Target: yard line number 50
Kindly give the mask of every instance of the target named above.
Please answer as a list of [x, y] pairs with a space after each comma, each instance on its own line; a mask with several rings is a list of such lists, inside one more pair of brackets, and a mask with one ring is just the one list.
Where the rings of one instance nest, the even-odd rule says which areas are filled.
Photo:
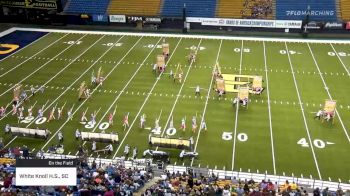
[[[234, 133], [230, 132], [223, 132], [222, 137], [222, 139], [228, 141], [233, 139], [233, 135], [232, 134]], [[237, 134], [237, 139], [242, 142], [246, 142], [248, 139], [248, 135], [245, 133], [241, 133]]]

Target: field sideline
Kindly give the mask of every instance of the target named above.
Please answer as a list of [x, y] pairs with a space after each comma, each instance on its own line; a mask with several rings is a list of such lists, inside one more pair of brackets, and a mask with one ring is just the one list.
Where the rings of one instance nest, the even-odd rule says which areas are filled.
[[[120, 144], [115, 146], [112, 155], [90, 153], [89, 156], [112, 158], [122, 156], [125, 144], [138, 148], [140, 159], [144, 150], [148, 149], [148, 136], [151, 130], [139, 128], [139, 120], [142, 113], [147, 115], [146, 127], [154, 127], [154, 121], [160, 115], [161, 136], [166, 136], [188, 138], [192, 136], [195, 142], [195, 149], [199, 154], [198, 159], [181, 161], [178, 157], [180, 150], [159, 148], [171, 154], [171, 164], [197, 166], [230, 170], [264, 173], [279, 175], [312, 177], [316, 179], [349, 182], [350, 142], [350, 89], [348, 85], [350, 81], [350, 40], [316, 40], [226, 37], [189, 35], [93, 32], [34, 29], [13, 29], [25, 31], [44, 31], [49, 33], [36, 41], [0, 61], [0, 106], [6, 106], [12, 100], [14, 84], [22, 83], [27, 91], [32, 86], [45, 88], [44, 94], [38, 93], [23, 104], [26, 109], [35, 103], [34, 112], [35, 117], [39, 108], [47, 102], [44, 115], [48, 117], [49, 110], [56, 105], [60, 107], [66, 103], [63, 119], [43, 123], [36, 119], [19, 121], [10, 113], [0, 120], [0, 126], [4, 128], [6, 124], [23, 127], [44, 129], [48, 128], [52, 134], [48, 140], [18, 137], [0, 133], [6, 146], [12, 147], [26, 145], [35, 152], [58, 143], [57, 134], [59, 130], [63, 132], [65, 154], [76, 155], [79, 144], [83, 144], [90, 152], [92, 143], [76, 141], [74, 135], [75, 130], [101, 132], [101, 127], [108, 133], [112, 131], [118, 133]], [[237, 108], [232, 106], [232, 101], [235, 94], [227, 93], [224, 97], [219, 99], [213, 89], [212, 77], [213, 67], [217, 61], [220, 65], [222, 73], [263, 76], [265, 90], [262, 95], [250, 95], [250, 103], [248, 108]], [[84, 81], [90, 84], [91, 73], [101, 67], [106, 78], [102, 85], [92, 87], [92, 97], [78, 102], [78, 91], [80, 84]], [[337, 99], [337, 114], [334, 125], [314, 119], [315, 113], [323, 106], [325, 99]], [[162, 52], [161, 44], [164, 38], [170, 45], [170, 55], [165, 74], [156, 75], [151, 71], [156, 60], [156, 55]], [[82, 112], [86, 110], [88, 119], [92, 111], [98, 111], [96, 119], [98, 125], [91, 127], [79, 123]], [[183, 84], [175, 83], [169, 77], [169, 70], [176, 71], [176, 64], [181, 64], [184, 73]], [[209, 130], [191, 132], [191, 117], [197, 115], [197, 123], [204, 119]], [[198, 50], [197, 62], [189, 63], [186, 58], [191, 48]], [[113, 126], [108, 124], [108, 115], [117, 107]], [[124, 116], [129, 113], [129, 128], [123, 129], [122, 124]], [[172, 117], [177, 131], [169, 133], [167, 128]], [[74, 118], [71, 122], [67, 120], [66, 113], [73, 106]], [[183, 131], [179, 129], [182, 120], [186, 116], [187, 131]], [[200, 96], [195, 96], [194, 89], [198, 85], [202, 88]], [[103, 148], [106, 144], [98, 143], [97, 148]]]

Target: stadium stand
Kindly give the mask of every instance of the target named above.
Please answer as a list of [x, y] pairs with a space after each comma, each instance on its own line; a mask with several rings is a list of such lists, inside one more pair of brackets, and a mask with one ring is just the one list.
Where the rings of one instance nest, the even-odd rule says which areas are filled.
[[310, 20], [318, 21], [322, 20], [323, 21], [336, 21], [337, 17], [336, 0], [299, 0], [296, 4], [296, 0], [276, 0], [276, 19], [281, 20], [301, 20], [305, 19], [307, 14], [308, 6], [310, 7]]
[[272, 19], [273, 1], [271, 0], [245, 0], [244, 4], [244, 8], [242, 11], [242, 17], [245, 18], [264, 19]]
[[111, 1], [108, 8], [108, 13], [111, 14], [119, 14], [137, 16], [155, 16], [160, 15], [161, 0], [111, 0]]
[[[249, 195], [253, 196], [270, 195], [292, 195], [307, 196], [312, 193], [320, 195], [321, 191], [318, 187], [314, 190], [298, 185], [294, 182], [285, 181], [284, 183], [279, 184], [272, 182], [269, 180], [261, 180], [260, 182], [256, 182], [252, 179], [244, 180], [234, 178], [230, 179], [220, 179], [214, 175], [208, 177], [202, 176], [198, 177], [190, 175], [184, 172], [171, 173], [168, 171], [163, 175], [163, 179], [160, 180], [145, 191], [144, 195], [148, 196], [155, 195], [163, 195], [167, 193], [179, 195], [233, 195], [238, 196]], [[344, 192], [341, 188], [335, 191], [330, 191], [327, 187], [322, 190], [322, 195], [337, 195], [341, 196], [345, 194], [349, 194], [350, 190]]]
[[244, 8], [244, 4], [246, 0], [234, 0], [236, 1], [228, 0], [218, 0], [216, 11], [216, 17], [225, 18], [241, 18], [242, 16], [242, 11]]
[[346, 21], [350, 20], [350, 1], [348, 0], [340, 0], [341, 12], [341, 18], [345, 21]]
[[109, 4], [109, 0], [69, 0], [66, 4], [65, 9], [64, 7], [64, 12], [70, 14], [105, 14], [107, 10], [107, 8]]
[[164, 0], [161, 15], [164, 17], [182, 17], [182, 11], [185, 4], [186, 6], [186, 13], [187, 17], [215, 17], [216, 5], [216, 0], [203, 0], [199, 1], [185, 0]]

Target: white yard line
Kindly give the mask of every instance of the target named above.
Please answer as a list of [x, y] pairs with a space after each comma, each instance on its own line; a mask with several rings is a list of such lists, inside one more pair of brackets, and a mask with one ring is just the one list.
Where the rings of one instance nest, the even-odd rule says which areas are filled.
[[[19, 84], [21, 83], [37, 72], [48, 64], [60, 55], [71, 47], [75, 45], [73, 44], [71, 45], [70, 45], [66, 48], [64, 49], [48, 61], [38, 68], [33, 72], [18, 82], [16, 83]], [[15, 85], [14, 85], [7, 90], [0, 94], [0, 97], [4, 95], [15, 87]], [[86, 34], [84, 35], [77, 40], [78, 41], [85, 37], [88, 34]]]
[[50, 47], [68, 35], [70, 34], [65, 34], [65, 35], [61, 37], [44, 48], [33, 55], [31, 57], [27, 58], [23, 61], [17, 65], [8, 70], [0, 75], [0, 79], [1, 78], [7, 74], [20, 66], [26, 62], [30, 60], [34, 57]]
[[[114, 46], [112, 46], [107, 50], [105, 51], [103, 55], [101, 55], [98, 60], [97, 60], [91, 65], [86, 69], [85, 70], [80, 76], [73, 81], [69, 87], [65, 90], [54, 100], [49, 104], [51, 105], [46, 106], [44, 110], [42, 111], [44, 112], [46, 111], [57, 101], [78, 81], [97, 63], [99, 62], [97, 61], [100, 59]], [[84, 54], [90, 49], [104, 37], [105, 36], [101, 36], [101, 38], [100, 38], [96, 41], [82, 53], [77, 57], [76, 58], [76, 59], [80, 56]], [[33, 119], [26, 127], [27, 128], [38, 119], [38, 116]], [[5, 147], [12, 143], [17, 137], [16, 135], [9, 143], [7, 143]], [[68, 64], [67, 66], [68, 66], [76, 60], [73, 60], [73, 61]], [[117, 42], [122, 38], [121, 36]], [[45, 86], [45, 84], [41, 86], [41, 87]], [[7, 116], [9, 114], [8, 112]], [[47, 81], [46, 84], [48, 83]]]
[[[28, 47], [39, 41], [50, 34], [51, 33], [47, 33], [47, 34], [35, 40], [29, 44], [19, 49], [13, 53], [7, 56], [0, 60], [0, 62], [1, 62], [10, 57], [14, 55]], [[1, 35], [0, 37], [2, 37]]]
[[347, 72], [348, 76], [350, 76], [349, 68], [347, 68], [345, 64], [343, 62], [338, 53], [333, 46], [333, 45], [331, 42], [330, 44], [334, 52], [338, 58], [346, 72]]
[[[146, 61], [152, 53], [157, 47], [158, 43], [161, 41], [162, 37], [161, 37], [154, 46], [149, 52], [147, 56], [144, 59], [140, 65], [134, 73], [129, 79], [120, 92], [115, 98], [113, 102], [111, 103], [109, 107], [106, 111], [102, 116], [98, 123], [95, 124], [97, 125], [93, 128], [92, 132], [95, 132], [98, 127], [98, 126], [105, 118], [108, 114], [109, 111], [114, 107], [116, 102], [118, 101], [120, 97], [124, 92], [135, 77], [138, 73], [141, 68], [142, 68]], [[85, 145], [86, 141], [82, 144]]]
[[320, 180], [322, 180], [322, 179], [316, 156], [314, 149], [314, 145], [312, 141], [311, 136], [308, 125], [307, 123], [305, 114], [304, 109], [299, 91], [298, 86], [294, 72], [294, 70], [290, 56], [288, 47], [286, 41], [285, 43], [286, 51], [288, 58], [290, 66], [292, 73], [293, 79], [297, 94], [303, 118], [305, 128], [308, 136], [309, 144], [311, 148], [312, 153], [315, 164], [318, 174]]
[[[117, 149], [113, 156], [113, 160], [115, 158], [120, 149], [122, 145], [126, 139], [132, 128], [135, 122], [137, 121], [140, 114], [142, 110], [146, 104], [153, 91], [157, 84], [160, 80], [160, 79], [164, 72], [162, 72], [157, 78], [155, 82], [151, 88], [151, 89], [147, 95], [147, 96], [141, 106], [139, 110], [131, 124], [120, 143], [119, 144]], [[177, 50], [178, 46], [182, 40], [182, 37], [178, 42], [168, 61], [169, 62], [174, 55], [176, 50]]]
[[[231, 170], [233, 171], [234, 170], [235, 160], [235, 156], [236, 142], [237, 132], [238, 118], [239, 102], [237, 102], [236, 106], [235, 121], [234, 130], [233, 143], [232, 160]], [[241, 47], [240, 62], [239, 74], [241, 74], [242, 70], [243, 54], [243, 49], [244, 43], [242, 39]]]
[[[195, 146], [193, 151], [196, 152], [199, 140], [200, 134], [202, 130], [201, 129], [201, 123], [204, 121], [207, 107], [213, 82], [214, 78], [213, 74], [210, 82], [205, 103], [202, 114], [202, 117], [200, 123], [200, 128], [199, 128], [196, 140]], [[214, 62], [215, 64], [213, 67], [213, 69], [212, 74], [216, 68], [216, 62], [217, 64], [218, 62], [221, 50], [223, 40], [220, 40], [220, 43], [219, 48], [217, 54], [216, 61]], [[191, 163], [191, 167], [192, 167], [194, 160], [194, 158], [192, 158]]]
[[[164, 124], [164, 128], [161, 134], [161, 137], [163, 137], [166, 130], [169, 122], [171, 119], [173, 115], [173, 113], [179, 98], [185, 83], [186, 83], [186, 80], [190, 72], [194, 61], [191, 61], [190, 65], [189, 66], [188, 70], [185, 76], [177, 95], [174, 103], [167, 120], [165, 126]], [[197, 54], [199, 47], [200, 49], [200, 45], [202, 41], [202, 39], [201, 38], [197, 46], [196, 52]], [[157, 151], [159, 147], [157, 145], [156, 150]]]
[[[330, 99], [333, 100], [333, 99], [329, 91], [329, 89], [324, 79], [323, 75], [322, 75], [318, 64], [314, 56], [314, 54], [309, 44], [307, 43], [309, 49], [312, 57], [317, 69], [325, 89]], [[350, 138], [348, 134], [348, 132], [343, 122], [340, 114], [336, 108], [336, 113], [338, 113], [338, 117], [345, 134], [350, 144]], [[338, 57], [340, 60], [339, 56]]]
[[272, 159], [273, 163], [274, 175], [276, 175], [276, 170], [275, 157], [274, 142], [273, 137], [272, 120], [271, 110], [270, 101], [269, 83], [268, 74], [267, 64], [267, 60], [266, 51], [265, 42], [263, 42], [264, 56], [265, 75], [266, 87], [268, 101], [267, 99], [268, 106], [269, 120], [270, 135], [271, 141], [271, 143]]
[[[140, 37], [136, 43], [135, 41], [135, 43], [126, 53], [116, 64], [105, 77], [105, 81], [109, 76], [120, 64], [124, 59], [135, 47], [140, 41], [143, 37]], [[52, 136], [43, 146], [41, 149], [44, 149], [55, 136], [58, 132], [59, 131], [70, 121], [68, 120], [66, 120], [60, 127]], [[84, 105], [87, 100], [89, 100], [90, 99], [85, 99], [78, 107], [73, 113], [72, 115], [74, 116], [79, 109]], [[91, 95], [91, 97], [100, 85], [101, 87], [101, 83], [100, 83], [92, 90]], [[117, 44], [121, 38], [116, 42]], [[111, 46], [112, 47], [115, 45]], [[96, 62], [98, 62], [97, 60]]]

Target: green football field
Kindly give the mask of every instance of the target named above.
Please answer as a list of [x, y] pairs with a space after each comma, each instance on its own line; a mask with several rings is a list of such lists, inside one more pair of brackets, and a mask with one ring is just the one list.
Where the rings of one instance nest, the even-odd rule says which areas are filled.
[[[124, 146], [137, 147], [139, 159], [147, 148], [157, 149], [148, 145], [148, 137], [159, 116], [161, 129], [155, 135], [189, 139], [193, 135], [195, 149], [199, 154], [198, 159], [179, 160], [180, 149], [156, 148], [171, 153], [171, 164], [214, 168], [239, 171], [246, 171], [281, 175], [294, 176], [336, 181], [349, 182], [350, 178], [350, 120], [350, 49], [349, 44], [329, 43], [318, 43], [308, 40], [270, 40], [261, 38], [253, 40], [226, 37], [210, 39], [199, 36], [187, 37], [164, 35], [170, 46], [170, 55], [165, 74], [155, 74], [152, 70], [157, 55], [162, 53], [163, 35], [104, 35], [61, 32], [52, 32], [16, 53], [0, 61], [0, 105], [5, 106], [12, 101], [14, 84], [21, 83], [26, 91], [33, 87], [45, 86], [44, 93], [39, 92], [24, 104], [26, 117], [28, 107], [36, 103], [33, 110], [35, 117], [39, 108], [46, 104], [44, 119], [30, 118], [19, 121], [16, 115], [9, 114], [0, 120], [0, 125], [3, 130], [6, 124], [30, 128], [49, 129], [52, 133], [48, 140], [26, 137], [14, 136], [1, 132], [5, 145], [11, 147], [26, 145], [35, 152], [41, 149], [47, 150], [49, 146], [58, 144], [57, 132], [61, 131], [64, 136], [64, 154], [75, 155], [81, 143], [91, 152], [91, 143], [75, 140], [75, 130], [94, 132], [117, 132], [119, 137], [119, 145], [114, 144], [114, 152], [110, 155], [90, 153], [92, 157], [112, 158], [123, 156]], [[221, 67], [222, 74], [262, 75], [265, 89], [261, 95], [250, 95], [248, 107], [236, 107], [231, 104], [236, 93], [227, 93], [220, 99], [213, 90], [212, 73], [216, 61]], [[315, 114], [324, 104], [326, 99], [337, 100], [337, 112], [333, 123], [314, 119]], [[61, 107], [65, 104], [64, 118], [47, 122], [48, 113], [54, 106]], [[84, 80], [92, 90], [92, 96], [88, 99], [78, 101], [78, 88]], [[92, 72], [96, 73], [101, 66], [105, 80], [102, 86], [90, 86]], [[193, 133], [191, 129], [191, 118], [197, 115], [197, 125], [203, 116], [208, 129]], [[169, 76], [170, 69], [175, 72], [177, 64], [182, 64], [183, 76], [183, 83], [174, 82]], [[88, 120], [92, 112], [98, 112], [95, 126], [80, 123], [81, 114], [86, 110]], [[189, 64], [187, 57], [191, 48], [198, 50], [197, 61]], [[113, 125], [108, 125], [108, 115], [117, 107]], [[139, 128], [141, 114], [146, 114], [146, 129]], [[74, 118], [71, 122], [67, 120], [67, 110], [73, 107]], [[124, 117], [129, 112], [129, 129], [122, 126]], [[187, 131], [180, 130], [181, 119], [186, 117]], [[166, 131], [172, 118], [177, 131]], [[201, 88], [201, 96], [195, 96], [195, 88], [198, 84]], [[102, 150], [107, 143], [98, 143], [97, 148]], [[12, 109], [9, 105], [7, 113]]]

